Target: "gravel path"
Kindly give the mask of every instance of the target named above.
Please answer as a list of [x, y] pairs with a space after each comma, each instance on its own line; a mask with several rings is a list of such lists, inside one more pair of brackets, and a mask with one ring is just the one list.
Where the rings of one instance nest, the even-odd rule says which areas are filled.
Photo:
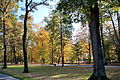
[[0, 74], [0, 80], [21, 80], [16, 78], [15, 78], [11, 76], [1, 73]]

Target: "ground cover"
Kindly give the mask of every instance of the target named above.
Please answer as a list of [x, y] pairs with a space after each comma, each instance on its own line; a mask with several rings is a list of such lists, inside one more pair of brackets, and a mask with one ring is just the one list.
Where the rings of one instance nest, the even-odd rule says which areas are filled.
[[[88, 68], [84, 67], [72, 67], [74, 66], [70, 67], [66, 66], [67, 67], [50, 66], [38, 66], [40, 65], [29, 66], [29, 69], [30, 73], [22, 73], [23, 69], [23, 66], [21, 65], [11, 65], [7, 67], [9, 68], [1, 71], [4, 73], [6, 73], [21, 79], [24, 80], [31, 80], [29, 79], [34, 80], [87, 80], [92, 73], [93, 68], [89, 67]], [[112, 80], [120, 80], [120, 68], [106, 68], [106, 72], [108, 77]]]

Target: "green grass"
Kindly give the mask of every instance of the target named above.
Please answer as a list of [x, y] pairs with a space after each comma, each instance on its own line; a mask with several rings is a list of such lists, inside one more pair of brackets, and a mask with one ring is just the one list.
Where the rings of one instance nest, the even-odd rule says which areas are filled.
[[[87, 80], [90, 76], [92, 72], [93, 69], [92, 68], [88, 68], [74, 67], [64, 67], [48, 66], [29, 66], [29, 69], [30, 73], [22, 73], [23, 69], [23, 66], [13, 65], [15, 66], [8, 66], [8, 69], [2, 71], [5, 73], [10, 74], [15, 77], [20, 78], [22, 80]], [[107, 68], [106, 70], [109, 78], [113, 80], [120, 80], [120, 76], [119, 78], [120, 72], [120, 68]]]

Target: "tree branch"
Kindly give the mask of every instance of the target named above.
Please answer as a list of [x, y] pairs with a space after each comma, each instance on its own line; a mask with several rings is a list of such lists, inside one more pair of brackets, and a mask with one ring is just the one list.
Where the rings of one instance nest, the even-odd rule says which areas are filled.
[[28, 3], [27, 7], [28, 5], [29, 7], [32, 2], [32, 0]]
[[4, 13], [5, 12], [0, 9], [0, 12]]
[[11, 0], [7, 3], [7, 4], [5, 8], [4, 9], [5, 12], [7, 8], [11, 1]]
[[49, 4], [45, 3], [47, 0], [44, 2], [42, 2], [34, 4], [30, 9], [29, 11], [28, 9], [28, 12], [32, 11], [36, 6], [43, 5], [47, 5]]

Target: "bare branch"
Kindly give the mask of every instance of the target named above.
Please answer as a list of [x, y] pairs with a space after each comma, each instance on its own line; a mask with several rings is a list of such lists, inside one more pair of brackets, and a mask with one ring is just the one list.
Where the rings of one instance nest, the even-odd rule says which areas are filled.
[[32, 0], [28, 3], [27, 7], [28, 6], [32, 3]]
[[49, 5], [45, 2], [48, 0], [46, 0], [43, 2], [37, 3], [33, 5], [30, 9], [29, 11], [28, 9], [28, 12], [32, 11], [36, 6], [43, 5]]

